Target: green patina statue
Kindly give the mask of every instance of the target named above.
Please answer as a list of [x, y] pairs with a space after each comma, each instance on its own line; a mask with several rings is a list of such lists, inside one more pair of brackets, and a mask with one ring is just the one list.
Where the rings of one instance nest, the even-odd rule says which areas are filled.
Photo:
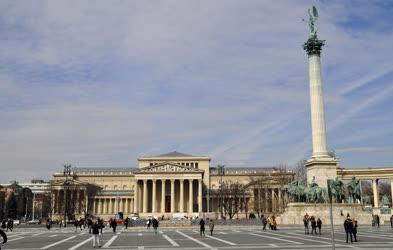
[[348, 198], [350, 203], [354, 203], [357, 201], [361, 201], [361, 195], [360, 182], [358, 179], [357, 181], [355, 177], [352, 177], [352, 179], [347, 185], [348, 194]]
[[317, 31], [315, 25], [316, 21], [318, 18], [318, 12], [315, 6], [314, 7], [313, 5], [312, 10], [308, 9], [309, 18], [309, 22], [308, 22], [310, 30], [310, 38], [318, 36], [317, 35]]
[[332, 196], [334, 199], [336, 203], [341, 203], [344, 199], [345, 197], [344, 192], [345, 194], [344, 184], [342, 181], [337, 178], [336, 179], [331, 181], [330, 185]]

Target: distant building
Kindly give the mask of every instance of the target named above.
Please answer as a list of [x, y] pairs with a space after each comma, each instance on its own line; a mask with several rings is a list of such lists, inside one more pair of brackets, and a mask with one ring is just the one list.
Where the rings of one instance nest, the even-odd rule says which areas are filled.
[[135, 214], [144, 217], [152, 215], [170, 217], [176, 215], [197, 216], [208, 212], [209, 216], [222, 217], [242, 217], [247, 216], [251, 213], [277, 213], [281, 212], [286, 202], [281, 190], [283, 186], [293, 180], [293, 172], [280, 167], [272, 168], [220, 168], [210, 167], [210, 158], [206, 156], [196, 156], [175, 152], [149, 157], [139, 157], [139, 168], [75, 168], [67, 174], [63, 171], [54, 173], [51, 185], [52, 206], [53, 218], [61, 219], [65, 217], [69, 219], [87, 216], [97, 216], [107, 218], [119, 213], [127, 215]]

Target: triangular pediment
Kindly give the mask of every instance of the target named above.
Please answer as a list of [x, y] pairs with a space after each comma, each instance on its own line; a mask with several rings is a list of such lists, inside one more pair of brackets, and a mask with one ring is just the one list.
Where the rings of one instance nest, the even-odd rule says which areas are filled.
[[205, 172], [203, 170], [185, 166], [170, 162], [164, 162], [166, 163], [161, 163], [156, 165], [150, 166], [143, 168], [140, 169], [135, 172], [136, 174], [141, 173], [180, 173], [178, 172], [185, 173], [201, 173]]

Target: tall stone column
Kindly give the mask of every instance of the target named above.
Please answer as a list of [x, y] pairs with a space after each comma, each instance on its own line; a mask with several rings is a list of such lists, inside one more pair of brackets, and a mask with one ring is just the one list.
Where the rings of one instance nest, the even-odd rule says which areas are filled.
[[76, 201], [75, 205], [76, 203], [76, 209], [75, 207], [76, 211], [76, 215], [77, 213], [79, 216], [80, 212], [80, 206], [81, 208], [80, 203], [80, 190], [77, 190], [76, 193]]
[[199, 179], [198, 182], [198, 212], [201, 213], [202, 211], [202, 179]]
[[156, 213], [157, 212], [156, 205], [156, 181], [154, 178], [152, 181], [152, 213]]
[[275, 193], [274, 188], [272, 188], [271, 193], [271, 198], [272, 196], [271, 200], [272, 212], [275, 212], [275, 208], [276, 210], [275, 205], [275, 198], [274, 200]]
[[103, 199], [103, 214], [108, 214], [108, 210], [107, 199]]
[[320, 54], [325, 41], [323, 40], [319, 40], [316, 33], [311, 35], [304, 45], [304, 49], [307, 53], [308, 57], [309, 67], [310, 96], [312, 139], [312, 147], [313, 151], [311, 159], [306, 162], [307, 172], [307, 181], [310, 183], [314, 181], [320, 186], [327, 187], [327, 180], [336, 178], [337, 174], [336, 174], [338, 162], [335, 158], [330, 156], [327, 149], [326, 136], [326, 130], [324, 108], [323, 88], [322, 84], [321, 69]]
[[175, 190], [174, 190], [175, 188], [174, 183], [175, 185], [175, 180], [171, 179], [173, 180], [169, 180], [171, 181], [171, 207], [170, 212], [173, 213], [175, 212], [174, 205], [175, 207]]
[[282, 196], [281, 192], [281, 188], [279, 188], [278, 191], [278, 211], [281, 211], [282, 209], [282, 197], [280, 196]]
[[108, 212], [109, 214], [113, 214], [114, 213], [113, 209], [112, 198], [110, 198], [109, 201], [109, 207]]
[[265, 211], [263, 212], [268, 212], [269, 211], [268, 206], [268, 189], [265, 189]]
[[124, 212], [128, 214], [129, 212], [129, 198], [126, 198], [125, 201], [125, 207]]
[[193, 213], [193, 179], [190, 179], [189, 182], [189, 213]]
[[162, 188], [161, 197], [161, 213], [165, 213], [165, 198], [166, 182], [165, 184], [166, 180], [164, 178], [162, 181], [162, 186], [161, 190]]
[[373, 179], [373, 195], [374, 203], [374, 207], [378, 208], [379, 206], [379, 199], [378, 184], [378, 179]]
[[184, 180], [182, 179], [180, 179], [180, 209], [179, 207], [180, 213], [182, 213], [184, 212]]
[[147, 200], [148, 202], [147, 197], [147, 180], [143, 180], [143, 213], [147, 213], [147, 207], [148, 205]]
[[138, 213], [138, 198], [139, 184], [137, 179], [134, 187], [134, 196], [133, 200], [134, 198], [133, 207], [133, 213]]

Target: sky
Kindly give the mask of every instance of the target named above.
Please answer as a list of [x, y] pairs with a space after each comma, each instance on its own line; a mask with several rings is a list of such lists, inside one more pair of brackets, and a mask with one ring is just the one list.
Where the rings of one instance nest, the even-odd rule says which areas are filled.
[[27, 181], [33, 178], [48, 179], [66, 163], [76, 167], [137, 167], [137, 157], [155, 155], [175, 151], [212, 157], [211, 167], [221, 163], [227, 166], [271, 167], [283, 164], [292, 167], [311, 156], [311, 131], [307, 56], [301, 45], [308, 39], [307, 9], [316, 4], [319, 11], [317, 26], [319, 38], [326, 40], [321, 57], [325, 104], [328, 148], [336, 153], [342, 167], [393, 167], [393, 3], [389, 1], [266, 1], [261, 0], [109, 1], [0, 1], [0, 183], [6, 183], [12, 180]]

